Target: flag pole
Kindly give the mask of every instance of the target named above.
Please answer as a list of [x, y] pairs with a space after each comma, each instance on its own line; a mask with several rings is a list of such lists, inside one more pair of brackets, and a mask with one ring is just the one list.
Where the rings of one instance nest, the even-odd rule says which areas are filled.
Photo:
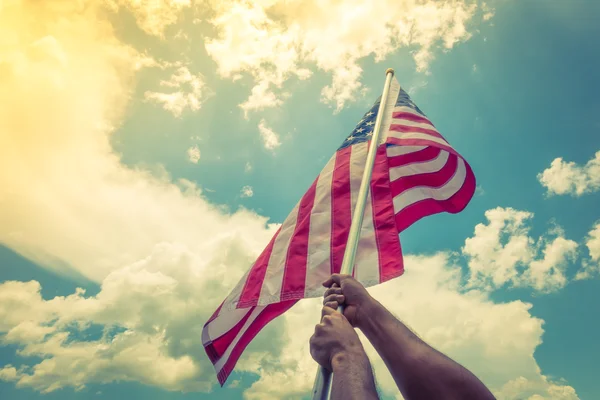
[[[369, 147], [365, 167], [358, 194], [357, 202], [355, 207], [342, 263], [340, 273], [350, 275], [353, 273], [356, 252], [360, 235], [363, 219], [367, 196], [369, 190], [374, 162], [380, 138], [381, 126], [390, 86], [394, 73], [394, 69], [388, 68], [386, 71], [386, 78], [382, 96], [378, 111], [371, 141]], [[332, 373], [321, 366], [320, 365], [315, 378], [312, 393], [312, 400], [328, 400], [330, 394], [332, 378]], [[343, 313], [343, 306], [339, 305], [338, 311]]]

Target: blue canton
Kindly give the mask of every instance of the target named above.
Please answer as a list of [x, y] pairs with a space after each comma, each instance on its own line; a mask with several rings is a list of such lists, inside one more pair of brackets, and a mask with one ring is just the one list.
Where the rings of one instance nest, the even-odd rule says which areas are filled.
[[[338, 150], [342, 149], [349, 146], [367, 141], [371, 139], [381, 99], [381, 96], [373, 106], [363, 117], [359, 122], [356, 127], [340, 146]], [[402, 106], [411, 108], [425, 117], [425, 115], [411, 99], [404, 89], [400, 89], [397, 101], [395, 106], [398, 107]]]
[[355, 128], [342, 144], [338, 150], [342, 149], [349, 146], [360, 143], [365, 142], [371, 139], [373, 132], [374, 127], [377, 114], [380, 104], [381, 98], [380, 96], [371, 109], [367, 112], [359, 122]]
[[396, 104], [396, 108], [397, 107], [403, 106], [411, 108], [417, 112], [425, 117], [427, 117], [425, 115], [413, 101], [411, 100], [409, 95], [401, 87]]

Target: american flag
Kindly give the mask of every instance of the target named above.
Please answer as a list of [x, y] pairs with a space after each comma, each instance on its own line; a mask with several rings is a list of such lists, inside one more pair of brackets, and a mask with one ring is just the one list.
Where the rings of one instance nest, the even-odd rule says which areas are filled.
[[[336, 152], [289, 215], [250, 269], [205, 324], [202, 335], [203, 345], [216, 370], [219, 382], [223, 385], [245, 348], [266, 324], [293, 306], [299, 299], [322, 296], [324, 289], [321, 284], [331, 273], [339, 273], [368, 150], [380, 104], [379, 99], [362, 119]], [[394, 78], [389, 89], [386, 107], [383, 111], [381, 139], [378, 147], [359, 240], [353, 276], [367, 287], [400, 276], [404, 272], [399, 233], [421, 218], [440, 212], [456, 213], [464, 209], [472, 197], [475, 189], [475, 178], [469, 165], [446, 141]]]

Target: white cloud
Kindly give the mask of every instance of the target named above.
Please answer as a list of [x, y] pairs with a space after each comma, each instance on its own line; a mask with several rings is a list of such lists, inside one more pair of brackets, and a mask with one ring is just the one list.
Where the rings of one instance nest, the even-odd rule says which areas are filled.
[[[215, 382], [214, 371], [204, 353], [201, 341], [202, 325], [218, 305], [221, 298], [239, 276], [231, 266], [246, 257], [238, 243], [220, 243], [224, 246], [233, 248], [207, 264], [205, 260], [180, 245], [164, 243], [156, 245], [152, 254], [144, 259], [111, 273], [103, 280], [100, 292], [95, 296], [86, 297], [82, 289], [69, 296], [43, 300], [40, 294], [40, 285], [36, 282], [18, 282], [10, 281], [0, 284], [0, 315], [3, 322], [0, 331], [6, 333], [3, 342], [20, 345], [19, 354], [26, 357], [39, 357], [43, 360], [31, 366], [5, 366], [0, 372], [0, 379], [16, 381], [19, 386], [28, 387], [44, 393], [68, 387], [78, 390], [91, 383], [106, 383], [118, 381], [135, 381], [176, 391], [209, 391]], [[91, 324], [103, 327], [103, 334], [98, 340], [88, 340], [72, 333], [84, 333]], [[16, 330], [25, 331], [31, 329], [45, 330], [44, 335], [13, 335]]]
[[[495, 14], [495, 10], [486, 3], [482, 3], [481, 8], [484, 13], [482, 18], [483, 18], [484, 21], [487, 21], [491, 19]], [[485, 37], [484, 40], [485, 42]]]
[[269, 90], [269, 82], [262, 82], [253, 87], [249, 98], [244, 102], [240, 104], [240, 108], [244, 111], [244, 115], [247, 120], [249, 117], [249, 112], [263, 110], [267, 108], [276, 107], [284, 103], [282, 97], [277, 97], [274, 93]]
[[195, 145], [190, 147], [187, 150], [187, 156], [189, 161], [195, 164], [199, 162], [201, 154], [200, 151], [199, 146]]
[[179, 66], [176, 71], [172, 75], [169, 80], [159, 82], [161, 86], [170, 88], [176, 90], [168, 93], [152, 91], [146, 91], [144, 95], [146, 100], [161, 104], [164, 109], [170, 112], [178, 118], [187, 109], [194, 111], [200, 110], [203, 98], [205, 85], [204, 81], [201, 75], [193, 75], [186, 66]]
[[[0, 9], [0, 149], [0, 243], [41, 265], [66, 275], [83, 276], [102, 284], [99, 295], [87, 297], [81, 289], [68, 296], [43, 300], [38, 282], [5, 282], [0, 285], [0, 329], [3, 344], [17, 344], [25, 365], [0, 365], [0, 379], [16, 382], [17, 386], [47, 392], [66, 387], [78, 389], [90, 383], [135, 381], [172, 390], [209, 390], [216, 382], [214, 372], [203, 351], [200, 334], [203, 323], [267, 243], [277, 227], [266, 224], [267, 219], [244, 209], [233, 213], [207, 202], [192, 181], [171, 182], [166, 171], [151, 172], [123, 165], [110, 144], [112, 131], [120, 124], [133, 87], [135, 70], [152, 62], [140, 62], [144, 57], [120, 42], [95, 5], [89, 5], [83, 14], [73, 1], [15, 2]], [[91, 323], [103, 328], [103, 337], [93, 340], [82, 339]], [[177, 73], [173, 82], [175, 86], [188, 75]]]
[[243, 73], [250, 75], [255, 83], [250, 98], [240, 106], [247, 112], [280, 105], [287, 94], [282, 85], [290, 79], [306, 79], [311, 75], [310, 66], [332, 74], [332, 82], [322, 90], [322, 101], [334, 107], [337, 112], [358, 96], [365, 89], [360, 81], [362, 70], [359, 63], [362, 58], [373, 56], [376, 61], [381, 61], [400, 48], [410, 48], [418, 71], [426, 72], [438, 48], [451, 49], [455, 44], [470, 39], [469, 25], [488, 19], [493, 15], [484, 2], [462, 0], [438, 2], [431, 0], [419, 1], [415, 0], [339, 1], [272, 0], [249, 2], [236, 0], [210, 2], [215, 16], [210, 21], [217, 31], [216, 36], [206, 38], [206, 50], [216, 63], [221, 76], [231, 78]]
[[593, 158], [588, 161], [584, 166], [580, 166], [573, 162], [566, 162], [561, 158], [557, 158], [552, 161], [551, 166], [538, 175], [537, 177], [541, 184], [547, 188], [548, 195], [562, 195], [569, 194], [573, 196], [578, 197], [584, 194], [594, 192], [600, 190], [600, 151], [598, 151]]
[[105, 5], [110, 9], [116, 12], [119, 6], [126, 8], [130, 11], [141, 29], [148, 34], [160, 37], [164, 37], [165, 28], [177, 22], [180, 14], [184, 9], [189, 8], [191, 4], [190, 0], [104, 0]]
[[253, 167], [251, 163], [249, 162], [248, 161], [245, 165], [244, 170], [245, 173], [250, 173], [253, 169]]
[[138, 53], [118, 41], [113, 32], [91, 8], [84, 14], [69, 8], [73, 3], [67, 0], [48, 3], [18, 2], [4, 8], [0, 14], [0, 37], [12, 37], [10, 44], [0, 47], [2, 66], [0, 90], [0, 147], [4, 149], [0, 162], [0, 242], [25, 256], [62, 273], [73, 271], [100, 283], [111, 271], [146, 257], [159, 242], [168, 242], [181, 244], [206, 255], [206, 262], [223, 251], [205, 253], [214, 243], [241, 235], [241, 247], [257, 251], [269, 238], [271, 228], [265, 228], [266, 219], [248, 211], [229, 213], [207, 202], [192, 183], [183, 186], [170, 182], [167, 174], [157, 177], [144, 170], [124, 166], [110, 146], [110, 135], [120, 122], [131, 92]]
[[462, 252], [467, 257], [470, 271], [469, 283], [471, 287], [478, 287], [490, 290], [507, 285], [518, 287], [528, 286], [540, 292], [550, 292], [558, 290], [566, 285], [565, 271], [567, 264], [576, 257], [577, 242], [563, 238], [561, 229], [555, 229], [546, 236], [535, 239], [530, 236], [528, 222], [534, 215], [529, 212], [499, 207], [485, 212], [488, 224], [477, 224], [473, 237], [466, 239]]
[[562, 385], [549, 381], [547, 377], [543, 376], [539, 379], [533, 381], [521, 376], [505, 384], [500, 391], [496, 392], [496, 395], [499, 400], [519, 400], [523, 399], [532, 400], [577, 400], [579, 399], [574, 388], [567, 385]]
[[575, 280], [579, 280], [588, 279], [600, 275], [600, 222], [597, 222], [590, 232], [589, 232], [586, 240], [586, 244], [589, 254], [589, 259], [583, 261], [583, 268], [575, 275]]
[[589, 233], [588, 240], [587, 238], [586, 245], [588, 248], [590, 256], [593, 261], [600, 261], [600, 221], [595, 226]]
[[[42, 300], [38, 282], [6, 282], [0, 285], [0, 332], [11, 332], [23, 324], [51, 329], [44, 337], [24, 337], [12, 342], [20, 346], [22, 355], [43, 358], [35, 367], [7, 366], [0, 370], [0, 378], [44, 393], [66, 387], [82, 388], [89, 384], [128, 380], [162, 387], [169, 390], [208, 391], [215, 382], [213, 370], [203, 352], [199, 335], [203, 323], [216, 306], [227, 285], [222, 284], [226, 268], [236, 256], [230, 255], [204, 268], [200, 257], [181, 246], [164, 243], [156, 246], [152, 254], [144, 259], [109, 274], [102, 283], [101, 291], [95, 296], [87, 296], [80, 290], [69, 296]], [[542, 338], [542, 321], [529, 313], [531, 305], [520, 301], [494, 303], [485, 291], [462, 289], [460, 268], [450, 262], [450, 254], [440, 253], [433, 256], [406, 256], [407, 272], [403, 277], [370, 289], [374, 296], [414, 329], [424, 340], [470, 369], [486, 383], [499, 399], [577, 399], [574, 389], [566, 384], [552, 381], [542, 375], [533, 355]], [[241, 358], [236, 370], [258, 374], [260, 378], [245, 393], [246, 399], [279, 399], [299, 397], [309, 392], [316, 367], [309, 354], [308, 340], [319, 317], [319, 299], [301, 302], [259, 335]], [[367, 343], [367, 350], [374, 366], [378, 384], [386, 395], [396, 395], [397, 389], [383, 362]], [[84, 332], [91, 323], [104, 327], [103, 336], [96, 340], [84, 340], [77, 336], [67, 338], [68, 332]]]
[[409, 87], [405, 90], [412, 96], [423, 88], [427, 86], [428, 84], [427, 80], [423, 79], [414, 83]]
[[0, 380], [9, 382], [16, 381], [18, 378], [18, 371], [11, 365], [7, 365], [0, 369]]
[[245, 185], [241, 190], [241, 197], [246, 198], [252, 197], [254, 194], [253, 189], [251, 186]]
[[264, 147], [269, 150], [273, 150], [281, 145], [279, 138], [276, 132], [274, 132], [271, 128], [266, 125], [266, 121], [262, 118], [258, 126], [259, 130], [263, 143]]
[[557, 237], [550, 241], [546, 242], [542, 253], [544, 258], [535, 258], [525, 270], [521, 278], [518, 282], [514, 282], [515, 286], [529, 286], [540, 292], [548, 292], [555, 291], [565, 286], [567, 282], [565, 275], [565, 270], [568, 263], [575, 261], [578, 246], [576, 242], [561, 237]]

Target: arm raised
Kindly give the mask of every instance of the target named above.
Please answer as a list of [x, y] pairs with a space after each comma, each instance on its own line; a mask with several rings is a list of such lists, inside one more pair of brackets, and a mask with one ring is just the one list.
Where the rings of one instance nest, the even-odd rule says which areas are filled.
[[360, 329], [372, 344], [384, 361], [404, 397], [408, 400], [434, 399], [438, 400], [453, 399], [495, 399], [491, 393], [476, 376], [459, 364], [427, 344], [416, 335], [403, 323], [371, 296], [361, 284], [350, 276], [335, 274], [323, 284], [329, 288], [325, 293], [324, 304], [335, 309], [340, 303], [345, 306], [344, 314], [352, 325]]

